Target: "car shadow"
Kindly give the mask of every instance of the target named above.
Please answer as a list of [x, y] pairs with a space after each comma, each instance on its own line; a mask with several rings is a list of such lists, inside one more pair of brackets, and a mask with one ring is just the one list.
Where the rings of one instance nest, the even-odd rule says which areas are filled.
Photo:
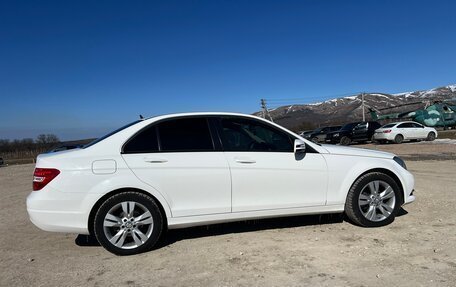
[[[319, 225], [337, 223], [343, 222], [345, 216], [341, 213], [335, 214], [309, 215], [263, 219], [234, 222], [217, 224], [202, 226], [168, 230], [162, 234], [161, 238], [154, 248], [155, 249], [159, 249], [183, 240], [228, 234], [252, 232], [264, 230], [280, 229], [312, 225]], [[79, 246], [84, 246], [88, 247], [93, 246], [100, 246], [95, 236], [79, 234], [75, 240], [75, 244]]]
[[[309, 215], [276, 218], [251, 220], [202, 226], [168, 230], [164, 232], [154, 248], [154, 250], [162, 248], [183, 240], [230, 234], [253, 232], [265, 230], [283, 229], [315, 225], [322, 225], [338, 223], [345, 221], [350, 222], [343, 213], [337, 213], [335, 214]], [[93, 246], [100, 246], [97, 240], [94, 236], [81, 234], [76, 237], [75, 241], [75, 245], [88, 247]], [[402, 207], [397, 214], [398, 217], [408, 214]]]

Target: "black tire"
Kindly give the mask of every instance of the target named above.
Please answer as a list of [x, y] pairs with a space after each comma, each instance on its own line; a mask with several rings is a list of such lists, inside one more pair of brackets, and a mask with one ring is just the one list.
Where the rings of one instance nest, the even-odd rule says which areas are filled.
[[[157, 204], [151, 197], [141, 193], [132, 191], [130, 192], [124, 192], [114, 195], [106, 200], [100, 207], [95, 215], [94, 224], [94, 232], [97, 239], [102, 246], [108, 251], [117, 255], [133, 255], [151, 250], [157, 242], [163, 231], [163, 217]], [[139, 246], [127, 249], [115, 246], [114, 244], [110, 242], [105, 231], [104, 221], [107, 214], [113, 208], [123, 202], [134, 202], [139, 207], [147, 209], [150, 212], [153, 223], [149, 230], [150, 234], [147, 240], [146, 240]], [[133, 240], [133, 231], [127, 235], [125, 240]], [[113, 229], [118, 228], [115, 232], [120, 230], [120, 227], [108, 227]], [[132, 217], [136, 216], [132, 211]]]
[[401, 144], [403, 142], [404, 138], [401, 134], [399, 134], [395, 136], [394, 141], [396, 144]]
[[430, 132], [428, 135], [426, 140], [429, 141], [434, 141], [436, 137], [435, 133], [434, 132]]
[[[395, 181], [389, 176], [383, 173], [379, 172], [371, 172], [373, 173], [368, 173], [358, 178], [354, 183], [350, 189], [348, 193], [345, 205], [345, 212], [348, 217], [354, 224], [365, 227], [378, 227], [387, 225], [393, 222], [397, 213], [401, 207], [402, 199], [401, 190]], [[373, 221], [366, 218], [363, 214], [360, 206], [358, 202], [361, 193], [372, 181], [381, 181], [385, 182], [393, 189], [394, 193], [394, 201], [395, 199], [394, 207], [390, 215], [384, 219], [380, 221]]]
[[350, 145], [351, 141], [351, 139], [349, 137], [345, 136], [343, 136], [340, 140], [340, 144], [345, 146]]

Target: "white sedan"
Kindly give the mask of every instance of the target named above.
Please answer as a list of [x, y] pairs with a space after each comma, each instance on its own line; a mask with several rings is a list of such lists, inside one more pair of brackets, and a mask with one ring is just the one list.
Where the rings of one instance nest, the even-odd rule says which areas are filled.
[[42, 230], [94, 235], [103, 247], [117, 255], [128, 255], [150, 250], [164, 231], [168, 229], [260, 218], [323, 213], [345, 213], [351, 221], [360, 226], [377, 227], [391, 223], [401, 206], [414, 201], [414, 178], [401, 159], [390, 153], [345, 147], [315, 144], [278, 125], [254, 116], [230, 113], [188, 113], [160, 116], [134, 122], [82, 148], [39, 155], [33, 179], [33, 190], [27, 199], [27, 210], [32, 222]]
[[399, 144], [406, 140], [423, 140], [432, 141], [436, 139], [438, 135], [437, 131], [433, 128], [424, 126], [416, 122], [410, 121], [405, 122], [399, 122], [387, 124], [376, 130], [374, 134], [374, 140], [378, 142], [393, 142]]

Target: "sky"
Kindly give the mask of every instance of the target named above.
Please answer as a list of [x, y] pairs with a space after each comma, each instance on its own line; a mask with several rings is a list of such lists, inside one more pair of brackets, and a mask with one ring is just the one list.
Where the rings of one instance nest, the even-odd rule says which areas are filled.
[[98, 137], [140, 117], [177, 112], [198, 111], [228, 111], [250, 113], [259, 110], [260, 99], [299, 98], [301, 102], [314, 102], [360, 91], [393, 93], [427, 89], [456, 83], [456, 1], [329, 1], [321, 0], [305, 1], [110, 1], [0, 1], [0, 138], [34, 138], [41, 133], [54, 133], [63, 140]]

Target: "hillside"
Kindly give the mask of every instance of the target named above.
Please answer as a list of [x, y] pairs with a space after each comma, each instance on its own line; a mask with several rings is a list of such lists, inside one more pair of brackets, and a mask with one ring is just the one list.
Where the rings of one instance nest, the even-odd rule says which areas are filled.
[[[312, 128], [325, 125], [337, 124], [341, 124], [362, 119], [362, 96], [362, 94], [333, 99], [318, 103], [306, 104], [289, 105], [270, 110], [270, 114], [275, 122], [288, 128], [296, 130]], [[409, 105], [397, 108], [387, 109], [384, 113], [397, 112], [401, 112], [425, 107], [426, 103], [432, 103], [435, 101], [447, 100], [456, 98], [456, 85], [449, 85], [447, 86], [421, 91], [409, 92], [394, 94], [380, 93], [365, 93], [365, 106], [377, 109], [382, 109], [407, 104]], [[368, 110], [366, 107], [366, 119], [371, 119]], [[261, 115], [261, 111], [254, 114]]]

